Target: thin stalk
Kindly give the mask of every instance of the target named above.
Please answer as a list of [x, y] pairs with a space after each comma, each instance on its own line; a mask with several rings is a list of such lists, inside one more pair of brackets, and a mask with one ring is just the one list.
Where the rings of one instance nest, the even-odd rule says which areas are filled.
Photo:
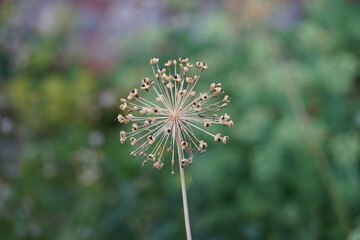
[[180, 138], [179, 133], [175, 133], [177, 134], [176, 138], [178, 155], [179, 165], [180, 179], [181, 183], [182, 195], [183, 204], [184, 216], [186, 232], [187, 240], [192, 240], [191, 232], [189, 215], [187, 198], [186, 187], [185, 178], [184, 169], [182, 166], [181, 161], [183, 158], [183, 154], [180, 143]]

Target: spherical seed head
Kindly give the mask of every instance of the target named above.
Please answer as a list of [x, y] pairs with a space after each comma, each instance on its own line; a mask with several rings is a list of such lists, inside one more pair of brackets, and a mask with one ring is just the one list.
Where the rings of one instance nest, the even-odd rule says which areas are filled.
[[[200, 153], [204, 153], [208, 145], [204, 140], [200, 140], [199, 133], [204, 133], [213, 137], [216, 142], [222, 142], [225, 144], [230, 138], [226, 136], [222, 137], [220, 133], [214, 134], [206, 130], [214, 125], [220, 125], [232, 127], [234, 123], [226, 113], [219, 117], [213, 113], [219, 111], [230, 103], [229, 95], [219, 98], [216, 97], [224, 93], [221, 83], [212, 83], [207, 91], [202, 91], [198, 96], [195, 91], [195, 87], [203, 73], [209, 66], [203, 62], [198, 62], [195, 64], [196, 68], [190, 63], [188, 58], [179, 58], [179, 63], [175, 60], [169, 60], [163, 64], [164, 68], [160, 67], [158, 58], [153, 58], [149, 61], [155, 78], [153, 80], [148, 77], [142, 79], [140, 85], [140, 91], [136, 88], [130, 91], [126, 99], [121, 97], [120, 110], [128, 113], [126, 115], [119, 114], [117, 120], [121, 123], [131, 123], [132, 128], [130, 132], [120, 131], [120, 142], [130, 141], [131, 145], [135, 146], [135, 150], [130, 153], [131, 157], [145, 157], [144, 164], [149, 161], [153, 161], [153, 167], [160, 170], [164, 165], [164, 159], [171, 156], [171, 162], [172, 172], [174, 172], [173, 167], [177, 161], [182, 168], [191, 164], [193, 159], [194, 151], [198, 150]], [[176, 162], [175, 153], [179, 154]]]

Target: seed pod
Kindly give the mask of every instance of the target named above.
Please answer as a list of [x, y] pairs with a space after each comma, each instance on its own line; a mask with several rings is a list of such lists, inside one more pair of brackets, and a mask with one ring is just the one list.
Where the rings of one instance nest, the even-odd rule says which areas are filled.
[[169, 135], [171, 133], [171, 129], [170, 128], [166, 128], [162, 131], [164, 131], [164, 133]]
[[150, 154], [147, 156], [148, 160], [153, 161], [155, 161], [155, 155], [154, 154]]
[[202, 101], [206, 101], [204, 100], [208, 99], [208, 97], [206, 93], [204, 94], [205, 93], [200, 93], [200, 100]]
[[139, 127], [138, 126], [136, 123], [133, 123], [132, 126], [132, 130], [133, 132], [138, 130]]
[[224, 108], [222, 107], [227, 107], [228, 103], [224, 103], [219, 107]]
[[172, 65], [172, 60], [168, 60], [164, 65], [164, 66], [169, 67]]
[[158, 161], [153, 164], [154, 168], [160, 170], [164, 165], [165, 164], [159, 161]]
[[156, 138], [151, 135], [147, 137], [149, 144], [153, 144], [155, 142]]
[[179, 74], [176, 74], [173, 76], [172, 77], [175, 82], [179, 82], [182, 81], [182, 80]]
[[129, 121], [133, 120], [134, 116], [131, 114], [127, 114], [125, 117], [129, 120], [131, 120]]
[[203, 124], [204, 122], [204, 127], [209, 127], [213, 124], [209, 121], [211, 120], [205, 119], [204, 118]]
[[134, 89], [133, 90], [129, 92], [129, 95], [134, 97], [134, 98], [138, 97], [138, 91], [136, 88]]
[[227, 122], [226, 125], [226, 126], [231, 127], [235, 126], [234, 125], [233, 121], [231, 120]]
[[225, 95], [222, 101], [226, 103], [230, 103], [230, 99], [228, 95]]
[[158, 69], [158, 73], [161, 75], [165, 73], [166, 71], [166, 69], [164, 68], [160, 69]]
[[226, 113], [224, 115], [224, 119], [225, 121], [229, 121], [230, 120], [230, 116]]
[[208, 144], [204, 141], [202, 139], [199, 143], [199, 147], [200, 149], [204, 149], [207, 148]]
[[229, 137], [228, 136], [224, 136], [222, 139], [222, 141], [225, 145], [229, 139]]
[[183, 167], [187, 165], [191, 165], [192, 163], [192, 159], [191, 158], [189, 159], [183, 158], [181, 161], [182, 168]]
[[147, 90], [151, 87], [149, 86], [151, 85], [145, 83], [141, 84], [140, 88], [143, 90], [149, 91]]
[[186, 95], [186, 90], [181, 90], [183, 91], [180, 91], [179, 95], [182, 97]]
[[221, 134], [219, 133], [217, 133], [214, 138], [215, 142], [221, 142], [222, 141]]
[[181, 64], [186, 64], [188, 62], [188, 58], [186, 58], [182, 57], [184, 58], [179, 58], [179, 62], [183, 63]]
[[151, 60], [150, 58], [150, 63], [151, 65], [155, 65], [158, 64], [159, 60], [159, 58], [152, 58]]
[[169, 82], [170, 83], [166, 84], [166, 86], [168, 89], [172, 89], [174, 87], [173, 83]]
[[126, 140], [128, 138], [124, 137], [120, 137], [120, 143], [123, 144]]
[[135, 137], [131, 137], [130, 139], [131, 143], [130, 143], [132, 146], [136, 144], [137, 143], [137, 139]]
[[181, 146], [183, 150], [187, 148], [188, 146], [188, 142], [184, 141], [182, 141], [181, 144]]
[[186, 82], [190, 84], [194, 82], [194, 79], [191, 77], [186, 77]]
[[125, 102], [122, 104], [121, 104], [119, 108], [121, 109], [119, 110], [125, 111], [127, 107], [127, 103]]

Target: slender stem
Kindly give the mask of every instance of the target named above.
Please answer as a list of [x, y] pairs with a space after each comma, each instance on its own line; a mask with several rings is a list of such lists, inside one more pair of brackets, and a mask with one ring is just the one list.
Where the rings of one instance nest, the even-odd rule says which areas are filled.
[[182, 166], [181, 161], [183, 158], [183, 154], [180, 143], [180, 138], [179, 134], [181, 133], [175, 133], [177, 134], [176, 138], [178, 155], [179, 163], [179, 167], [181, 184], [182, 194], [183, 204], [184, 216], [186, 232], [187, 240], [192, 240], [191, 232], [189, 215], [187, 199], [186, 187], [185, 178], [184, 169]]
[[184, 212], [185, 226], [186, 230], [187, 240], [191, 240], [192, 239], [191, 232], [189, 215], [188, 210], [187, 195], [186, 190], [185, 177], [184, 172], [184, 168], [180, 166], [180, 175], [182, 191], [183, 205]]

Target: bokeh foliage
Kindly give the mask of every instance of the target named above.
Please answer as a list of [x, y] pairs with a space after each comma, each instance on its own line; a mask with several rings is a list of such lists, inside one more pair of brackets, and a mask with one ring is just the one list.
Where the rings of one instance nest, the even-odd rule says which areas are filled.
[[[174, 17], [160, 22], [140, 31], [127, 32], [121, 41], [121, 56], [109, 71], [104, 72], [65, 51], [67, 40], [64, 36], [74, 33], [70, 21], [64, 21], [57, 31], [51, 34], [18, 33], [30, 51], [24, 65], [16, 61], [7, 42], [11, 37], [12, 29], [8, 21], [18, 9], [7, 1], [1, 2], [0, 83], [2, 128], [0, 156], [0, 239], [136, 239], [159, 240], [185, 238], [178, 176], [171, 176], [169, 166], [158, 172], [148, 166], [140, 168], [141, 161], [130, 158], [130, 146], [118, 144], [118, 131], [122, 129], [114, 120], [118, 112], [118, 99], [138, 84], [140, 79], [151, 74], [147, 59], [157, 56], [164, 60], [186, 56], [193, 62], [203, 60], [209, 67], [198, 86], [206, 89], [211, 82], [222, 82], [225, 90], [232, 98], [232, 103], [227, 110], [237, 125], [232, 129], [220, 129], [231, 138], [227, 145], [211, 144], [207, 154], [196, 157], [193, 165], [187, 169], [189, 207], [194, 239], [224, 240], [229, 239], [290, 239], [294, 240], [323, 239], [360, 239], [360, 35], [360, 4], [350, 1], [333, 0], [325, 1], [228, 1], [203, 6], [205, 1], [160, 1], [164, 13], [172, 13]], [[6, 128], [10, 121], [14, 128]]]

